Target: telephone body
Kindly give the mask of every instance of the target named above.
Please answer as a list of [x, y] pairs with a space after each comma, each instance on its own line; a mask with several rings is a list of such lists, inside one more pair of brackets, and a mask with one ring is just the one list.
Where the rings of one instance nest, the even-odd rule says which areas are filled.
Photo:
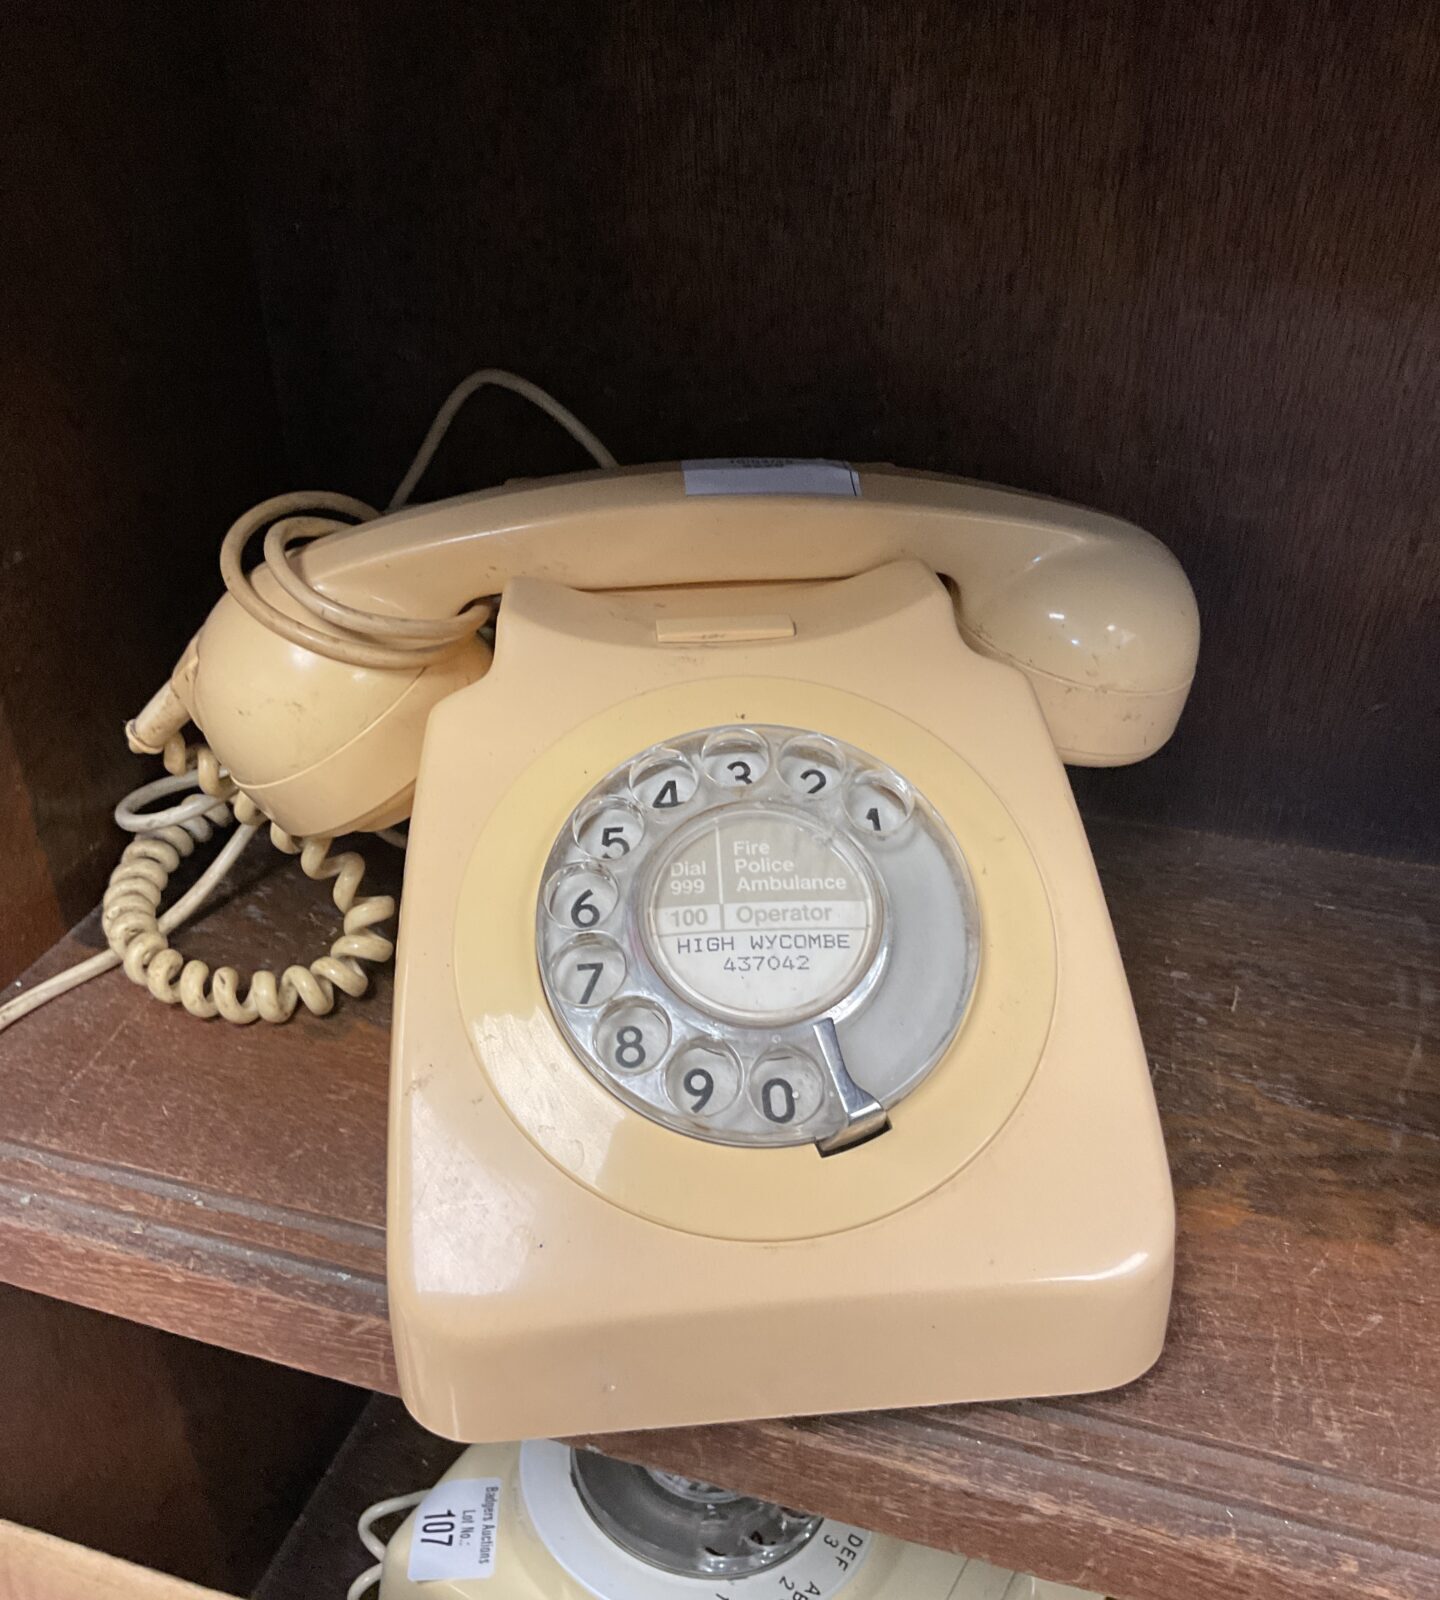
[[[1133, 1379], [1159, 1355], [1168, 1311], [1175, 1231], [1169, 1176], [1144, 1053], [1106, 908], [1062, 763], [1113, 765], [1149, 756], [1171, 733], [1193, 678], [1199, 631], [1191, 588], [1170, 552], [1139, 528], [1068, 505], [935, 475], [821, 465], [797, 481], [768, 463], [686, 464], [519, 483], [378, 519], [316, 541], [287, 559], [321, 597], [398, 618], [452, 615], [477, 597], [500, 596], [493, 646], [477, 634], [413, 668], [329, 660], [224, 598], [131, 734], [153, 750], [191, 716], [241, 791], [290, 834], [328, 836], [410, 820], [393, 1037], [389, 1173], [389, 1299], [403, 1393], [422, 1424], [468, 1442], [1103, 1389]], [[302, 615], [263, 568], [254, 587], [281, 614]]]
[[382, 1548], [378, 1600], [686, 1600], [781, 1600], [800, 1595], [825, 1600], [1101, 1600], [1091, 1593], [725, 1491], [677, 1474], [643, 1469], [548, 1441], [472, 1447], [464, 1452]]

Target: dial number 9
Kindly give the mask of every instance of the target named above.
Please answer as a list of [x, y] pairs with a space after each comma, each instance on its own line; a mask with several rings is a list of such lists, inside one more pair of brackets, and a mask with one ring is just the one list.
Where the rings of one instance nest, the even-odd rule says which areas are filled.
[[666, 1074], [666, 1090], [671, 1101], [681, 1112], [708, 1119], [718, 1116], [730, 1108], [738, 1096], [741, 1078], [738, 1058], [728, 1045], [714, 1039], [694, 1040], [679, 1049]]

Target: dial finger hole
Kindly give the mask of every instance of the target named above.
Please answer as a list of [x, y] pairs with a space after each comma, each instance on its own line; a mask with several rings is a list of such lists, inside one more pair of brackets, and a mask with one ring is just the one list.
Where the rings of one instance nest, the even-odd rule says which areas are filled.
[[708, 1118], [713, 1117], [729, 1109], [739, 1094], [742, 1074], [735, 1051], [717, 1040], [698, 1040], [685, 1045], [676, 1054], [666, 1072], [666, 1091], [673, 1105], [683, 1113]]
[[574, 863], [553, 874], [546, 887], [545, 902], [547, 912], [553, 921], [563, 927], [582, 932], [593, 929], [606, 922], [618, 904], [618, 889], [612, 876], [601, 865], [588, 863]]
[[628, 777], [631, 792], [640, 806], [661, 816], [681, 809], [693, 798], [699, 786], [699, 776], [693, 764], [682, 753], [667, 747], [661, 747], [647, 752], [632, 764]]
[[748, 1087], [751, 1103], [767, 1124], [777, 1128], [802, 1125], [814, 1117], [824, 1103], [825, 1080], [818, 1066], [798, 1050], [784, 1048], [763, 1054], [751, 1070]]
[[720, 729], [706, 740], [701, 752], [701, 766], [707, 777], [720, 788], [741, 789], [753, 786], [763, 778], [769, 767], [769, 749], [764, 739], [752, 730], [744, 728]]
[[670, 1038], [670, 1024], [667, 1016], [657, 1005], [628, 997], [616, 1002], [602, 1016], [595, 1030], [595, 1052], [608, 1067], [625, 1074], [638, 1073], [659, 1064], [668, 1049]]
[[817, 800], [827, 798], [838, 792], [845, 769], [844, 757], [832, 741], [821, 737], [802, 737], [790, 741], [783, 748], [778, 759], [778, 769], [783, 780], [792, 791], [804, 799]]
[[643, 818], [637, 807], [624, 800], [603, 797], [583, 807], [576, 814], [572, 823], [572, 834], [578, 846], [588, 854], [602, 859], [617, 860], [628, 854], [638, 846], [644, 834]]
[[582, 935], [566, 943], [550, 965], [551, 985], [566, 1004], [581, 1008], [603, 1005], [616, 995], [623, 985], [627, 970], [624, 954], [614, 940], [598, 935]]
[[864, 772], [854, 777], [845, 794], [845, 811], [852, 825], [862, 838], [871, 840], [892, 837], [908, 823], [913, 813], [914, 799], [908, 785], [894, 773]]

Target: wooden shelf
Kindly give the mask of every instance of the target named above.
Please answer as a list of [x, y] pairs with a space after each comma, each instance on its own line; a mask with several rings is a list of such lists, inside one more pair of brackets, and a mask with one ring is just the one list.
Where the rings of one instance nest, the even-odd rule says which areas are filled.
[[[1236, 1593], [1251, 1597], [1440, 1596], [1440, 1088], [1435, 1071], [1440, 869], [1185, 832], [1098, 825], [1091, 829], [1151, 1058], [1175, 1176], [1181, 1234], [1175, 1305], [1166, 1353], [1151, 1374], [1117, 1393], [1083, 1398], [764, 1423], [607, 1438], [604, 1447], [903, 1535], [1139, 1600]], [[302, 1017], [280, 1031], [200, 1025], [111, 974], [0, 1036], [0, 1277], [18, 1285], [379, 1390], [395, 1390], [384, 1290], [384, 1149], [389, 983], [323, 1022]], [[184, 938], [187, 950], [244, 965], [314, 952], [329, 942], [333, 914], [324, 890], [256, 851], [255, 875]], [[87, 923], [32, 969], [34, 980], [98, 944]]]

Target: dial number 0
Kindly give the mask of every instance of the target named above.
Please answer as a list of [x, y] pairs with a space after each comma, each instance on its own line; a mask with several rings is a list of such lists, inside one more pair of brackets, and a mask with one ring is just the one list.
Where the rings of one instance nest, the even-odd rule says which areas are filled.
[[765, 1082], [760, 1093], [761, 1108], [765, 1116], [772, 1122], [783, 1124], [793, 1121], [796, 1115], [797, 1103], [793, 1085], [786, 1078], [772, 1077]]
[[755, 1108], [766, 1121], [778, 1127], [806, 1124], [820, 1109], [825, 1099], [824, 1079], [815, 1063], [799, 1052], [783, 1046], [762, 1058], [756, 1063], [750, 1082], [750, 1099]]

